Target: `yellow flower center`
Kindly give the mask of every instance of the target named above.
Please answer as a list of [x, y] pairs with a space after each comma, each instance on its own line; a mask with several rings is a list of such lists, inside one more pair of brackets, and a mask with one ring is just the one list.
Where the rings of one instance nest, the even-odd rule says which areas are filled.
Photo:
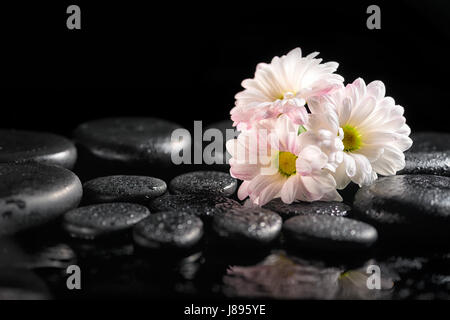
[[297, 94], [293, 91], [287, 91], [285, 92], [280, 94], [276, 97], [276, 101], [277, 99], [281, 100], [286, 99], [291, 99], [295, 97], [296, 95]]
[[296, 161], [298, 157], [292, 153], [288, 152], [280, 151], [278, 155], [278, 169], [279, 173], [287, 177], [288, 177], [296, 173]]
[[349, 152], [355, 151], [361, 148], [362, 144], [362, 141], [360, 133], [356, 130], [356, 128], [349, 125], [345, 125], [347, 126], [342, 127], [344, 134], [343, 142], [344, 146], [344, 151]]

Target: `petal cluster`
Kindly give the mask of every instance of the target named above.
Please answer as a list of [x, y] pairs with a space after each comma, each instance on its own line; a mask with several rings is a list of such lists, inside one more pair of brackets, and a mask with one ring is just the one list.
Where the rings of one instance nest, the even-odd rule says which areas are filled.
[[394, 175], [405, 166], [404, 152], [413, 144], [409, 137], [410, 129], [406, 123], [403, 107], [396, 105], [393, 98], [385, 96], [385, 86], [380, 80], [367, 84], [360, 78], [344, 87], [342, 77], [335, 72], [339, 64], [332, 62], [322, 63], [315, 52], [303, 58], [301, 50], [297, 48], [283, 56], [273, 58], [270, 64], [259, 63], [254, 78], [242, 81], [243, 90], [237, 94], [235, 106], [231, 111], [231, 118], [241, 132], [238, 138], [227, 142], [227, 149], [232, 156], [230, 160], [230, 175], [244, 181], [237, 194], [241, 200], [249, 197], [256, 205], [262, 205], [279, 196], [285, 204], [295, 201], [343, 201], [336, 189], [344, 189], [351, 180], [361, 186], [370, 184], [380, 175]]

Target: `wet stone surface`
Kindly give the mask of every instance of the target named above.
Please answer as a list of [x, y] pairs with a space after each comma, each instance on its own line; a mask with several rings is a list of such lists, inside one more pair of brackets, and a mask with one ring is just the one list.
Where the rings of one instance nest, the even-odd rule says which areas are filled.
[[128, 173], [135, 173], [160, 177], [169, 176], [181, 168], [174, 165], [171, 158], [172, 152], [176, 152], [188, 146], [186, 141], [175, 144], [171, 141], [172, 132], [181, 127], [175, 123], [156, 118], [142, 118], [124, 117], [122, 118], [108, 118], [82, 123], [74, 132], [74, 139], [79, 146], [80, 158], [80, 164], [79, 168], [87, 176], [99, 176], [99, 171], [121, 174]]
[[13, 130], [6, 130], [0, 129], [0, 163], [18, 163], [35, 162], [50, 165], [57, 165], [68, 169], [72, 169], [77, 159], [77, 151], [74, 144], [70, 140], [58, 135], [47, 133]]
[[413, 142], [412, 148], [405, 153], [405, 168], [398, 174], [429, 174], [446, 176], [450, 176], [450, 134], [434, 132], [419, 132], [411, 135]]
[[448, 232], [450, 225], [450, 178], [430, 175], [401, 175], [399, 176], [387, 177], [378, 179], [373, 185], [362, 188], [356, 193], [354, 204], [354, 214], [356, 218], [366, 221], [375, 226], [380, 233], [387, 236], [410, 241], [436, 240], [441, 241], [448, 237]]
[[166, 183], [162, 180], [157, 178], [144, 176], [138, 176], [116, 175], [97, 178], [86, 182], [83, 185], [83, 201], [87, 203], [121, 202], [131, 202], [144, 203], [165, 193], [167, 189]]
[[153, 200], [149, 203], [149, 207], [152, 212], [171, 211], [176, 211], [185, 212], [203, 218], [210, 218], [218, 213], [228, 209], [229, 208], [238, 207], [242, 206], [238, 202], [226, 197], [218, 195], [185, 194], [173, 195], [166, 194]]
[[313, 249], [321, 249], [331, 251], [343, 249], [348, 250], [360, 250], [368, 247], [374, 244], [377, 239], [377, 232], [375, 228], [365, 223], [348, 218], [323, 215], [304, 215], [291, 218], [284, 222], [283, 227], [283, 233], [291, 246], [295, 246]]
[[203, 222], [197, 217], [184, 212], [167, 211], [153, 214], [136, 225], [133, 230], [133, 239], [139, 246], [152, 249], [169, 248], [175, 249], [190, 248], [199, 242], [203, 235]]
[[241, 246], [254, 245], [266, 245], [277, 239], [280, 233], [282, 225], [282, 219], [277, 213], [263, 208], [235, 208], [226, 210], [215, 215], [213, 219], [213, 228], [215, 232], [222, 241], [237, 244]]
[[47, 223], [67, 211], [77, 206], [81, 199], [82, 195], [82, 186], [77, 176], [70, 171], [61, 167], [43, 165], [41, 164], [0, 164], [0, 235], [6, 234], [10, 234]]
[[230, 196], [235, 193], [237, 186], [237, 180], [226, 173], [215, 171], [195, 171], [178, 176], [171, 180], [169, 187], [170, 191], [175, 194], [204, 194], [215, 195]]
[[323, 202], [319, 201], [310, 203], [304, 202], [295, 202], [291, 204], [286, 204], [279, 198], [278, 198], [271, 201], [267, 204], [264, 207], [278, 213], [285, 219], [299, 215], [305, 215], [309, 214], [320, 215], [345, 216], [347, 212], [351, 210], [351, 207], [341, 202]]
[[73, 237], [87, 239], [92, 239], [113, 234], [130, 229], [134, 225], [143, 219], [149, 216], [150, 212], [146, 207], [137, 204], [127, 203], [106, 203], [81, 207], [72, 210], [66, 213], [63, 218], [63, 228]]

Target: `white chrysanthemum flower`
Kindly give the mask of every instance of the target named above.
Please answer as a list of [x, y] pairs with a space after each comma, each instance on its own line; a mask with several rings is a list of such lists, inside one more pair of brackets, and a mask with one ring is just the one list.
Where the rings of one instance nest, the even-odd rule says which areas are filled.
[[390, 97], [385, 97], [385, 85], [380, 81], [374, 81], [366, 86], [365, 82], [359, 78], [349, 85], [324, 96], [310, 99], [308, 105], [312, 113], [307, 126], [311, 130], [317, 130], [321, 129], [328, 130], [342, 139], [344, 153], [342, 161], [334, 174], [339, 189], [343, 189], [351, 180], [361, 186], [370, 184], [377, 178], [377, 174], [385, 176], [394, 175], [405, 166], [404, 152], [412, 145], [412, 141], [409, 137], [410, 130], [403, 115], [404, 111], [403, 107], [396, 105], [394, 99]]
[[264, 119], [275, 118], [282, 114], [286, 114], [296, 124], [305, 124], [307, 117], [307, 112], [304, 106], [309, 97], [325, 94], [343, 82], [343, 78], [339, 75], [334, 73], [337, 69], [339, 63], [333, 62], [321, 63], [322, 59], [314, 58], [320, 53], [314, 52], [303, 58], [300, 47], [281, 57], [274, 57], [270, 64], [262, 63], [258, 64], [256, 70], [254, 78], [243, 80], [242, 85], [245, 89], [236, 95], [235, 107], [231, 111], [231, 118], [240, 131], [251, 126], [254, 122]]
[[226, 148], [232, 156], [229, 162], [231, 167], [229, 172], [233, 177], [244, 180], [238, 191], [238, 197], [242, 200], [249, 196], [253, 203], [262, 206], [274, 198], [280, 197], [284, 203], [291, 203], [295, 200], [308, 201], [343, 201], [336, 189], [336, 183], [328, 168], [328, 157], [318, 146], [309, 144], [309, 139], [304, 139], [303, 134], [298, 135], [298, 127], [285, 114], [277, 118], [259, 121], [253, 125], [251, 129], [243, 131], [236, 139], [227, 141]]

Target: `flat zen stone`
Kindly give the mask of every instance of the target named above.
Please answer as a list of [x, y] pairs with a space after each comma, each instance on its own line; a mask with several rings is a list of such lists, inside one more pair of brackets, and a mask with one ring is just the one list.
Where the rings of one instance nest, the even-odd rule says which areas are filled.
[[147, 208], [141, 205], [130, 203], [104, 203], [76, 208], [66, 213], [63, 219], [63, 227], [71, 236], [86, 239], [91, 239], [112, 234], [130, 229], [134, 225], [143, 219], [149, 216], [150, 212]]
[[176, 194], [208, 194], [230, 196], [235, 193], [237, 186], [237, 180], [227, 173], [216, 171], [194, 171], [196, 172], [191, 172], [180, 175], [171, 180], [169, 187], [170, 191]]
[[198, 217], [182, 212], [167, 211], [153, 214], [136, 225], [133, 230], [133, 237], [136, 243], [143, 247], [152, 249], [167, 248], [180, 249], [192, 247], [199, 242], [203, 235], [203, 223]]
[[264, 207], [270, 210], [274, 211], [278, 213], [285, 219], [295, 216], [300, 215], [312, 214], [319, 215], [344, 216], [352, 209], [347, 205], [341, 202], [326, 202], [318, 201], [309, 203], [307, 202], [294, 202], [290, 204], [285, 204], [279, 197], [267, 203]]
[[69, 140], [61, 136], [49, 133], [26, 131], [0, 129], [0, 163], [19, 163], [34, 162], [51, 165], [55, 165], [67, 168], [72, 170], [77, 158], [77, 151], [74, 144]]
[[368, 224], [348, 218], [324, 215], [303, 215], [291, 218], [284, 222], [283, 229], [283, 233], [290, 244], [301, 247], [324, 249], [328, 251], [336, 249], [359, 249], [368, 247], [376, 241], [378, 236], [376, 229]]
[[213, 218], [213, 228], [217, 235], [225, 241], [237, 243], [242, 246], [258, 244], [267, 244], [272, 242], [277, 238], [280, 233], [282, 225], [282, 218], [276, 213], [267, 209], [254, 207], [252, 208], [243, 208], [233, 208], [216, 214]]
[[109, 176], [93, 179], [83, 184], [83, 199], [89, 203], [120, 202], [133, 202], [144, 203], [165, 193], [167, 189], [166, 183], [162, 180], [158, 178], [143, 176], [117, 175], [115, 176]]
[[82, 189], [81, 182], [75, 174], [68, 170], [61, 167], [43, 165], [41, 164], [0, 164], [0, 235], [5, 234], [12, 234], [18, 231], [41, 225], [46, 223], [78, 205], [82, 196]]

